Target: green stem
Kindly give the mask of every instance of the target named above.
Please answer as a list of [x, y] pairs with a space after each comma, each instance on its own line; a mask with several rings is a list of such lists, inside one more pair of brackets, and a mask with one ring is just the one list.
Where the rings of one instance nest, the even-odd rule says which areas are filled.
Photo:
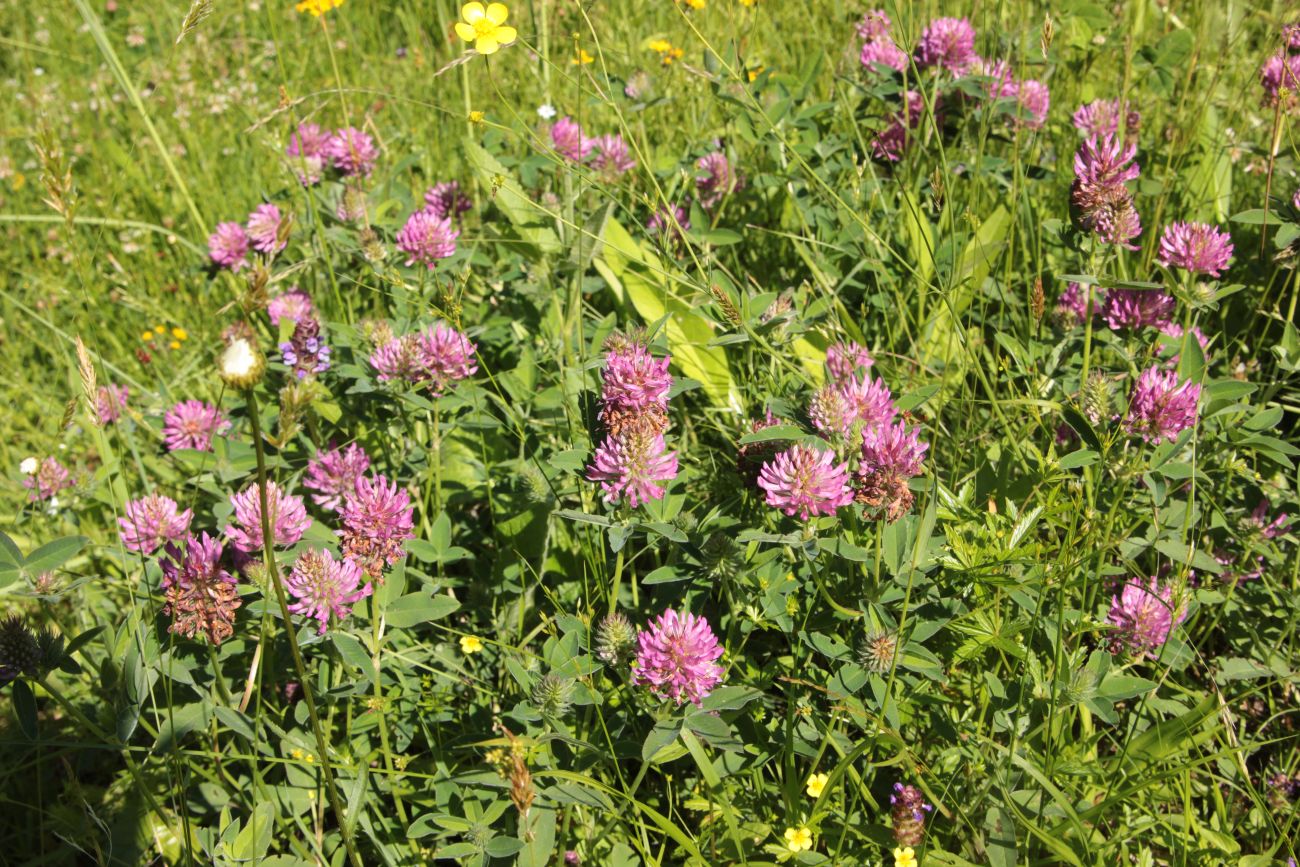
[[270, 582], [275, 590], [294, 664], [302, 689], [318, 751], [327, 794], [353, 867], [363, 867], [356, 845], [336, 788], [326, 740], [321, 726], [314, 694], [293, 626], [282, 581], [273, 551], [272, 523], [268, 503], [267, 487], [268, 481], [258, 406], [254, 390], [250, 388], [245, 391], [256, 455], [263, 541], [263, 554]]

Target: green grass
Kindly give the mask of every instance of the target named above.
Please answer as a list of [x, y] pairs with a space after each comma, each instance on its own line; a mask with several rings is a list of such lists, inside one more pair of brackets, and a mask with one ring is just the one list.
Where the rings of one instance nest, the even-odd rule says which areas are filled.
[[[1296, 512], [1297, 234], [1295, 117], [1262, 105], [1258, 67], [1281, 47], [1286, 4], [1060, 4], [1049, 12], [1031, 2], [883, 4], [905, 48], [936, 15], [968, 15], [980, 54], [1051, 87], [1051, 113], [1040, 131], [1017, 123], [1016, 108], [922, 69], [872, 79], [857, 61], [856, 6], [714, 0], [696, 12], [671, 2], [511, 2], [520, 41], [489, 57], [463, 54], [452, 2], [348, 2], [317, 20], [284, 3], [222, 4], [180, 37], [185, 3], [0, 3], [0, 361], [5, 402], [0, 484], [0, 593], [5, 613], [64, 636], [72, 652], [10, 683], [0, 726], [4, 765], [0, 852], [15, 863], [481, 863], [556, 864], [572, 849], [588, 864], [891, 863], [898, 827], [888, 800], [895, 782], [918, 786], [933, 808], [917, 856], [923, 865], [1281, 865], [1296, 856], [1296, 801], [1275, 778], [1300, 779], [1295, 713], [1300, 567], [1292, 532], [1266, 538], [1250, 512]], [[231, 518], [230, 494], [269, 477], [300, 494], [307, 460], [328, 443], [358, 443], [412, 495], [416, 538], [370, 597], [322, 637], [300, 617], [288, 631], [273, 577], [255, 568], [242, 576], [233, 636], [217, 646], [169, 633], [159, 559], [126, 551], [116, 529], [127, 503], [155, 490], [194, 510], [194, 529], [216, 534]], [[809, 523], [782, 516], [736, 473], [736, 445], [767, 408], [810, 435], [805, 406], [822, 383], [828, 344], [858, 340], [929, 448], [906, 516], [890, 524], [857, 507]], [[604, 339], [637, 328], [674, 363], [668, 439], [682, 466], [666, 497], [637, 509], [608, 505], [583, 474], [601, 435], [596, 413]], [[1072, 228], [1069, 204], [1078, 105], [1122, 96], [1141, 112], [1134, 200], [1144, 228], [1138, 251], [1117, 251]], [[600, 620], [616, 609], [639, 627], [668, 607], [705, 615], [724, 647], [725, 681], [700, 709], [661, 703], [594, 652]], [[332, 369], [304, 388], [275, 363], [251, 394], [224, 386], [214, 367], [224, 333], [243, 319], [273, 363], [281, 338], [260, 308], [291, 284], [311, 294], [334, 355]], [[439, 397], [378, 382], [368, 362], [376, 326], [404, 333], [441, 319], [478, 344], [479, 371]], [[1063, 322], [1052, 310], [1070, 274], [1112, 285], [1158, 282], [1178, 296], [1176, 322], [1199, 327], [1212, 343]], [[381, 147], [359, 222], [334, 218], [343, 182], [301, 187], [283, 150], [301, 121], [365, 128]], [[1176, 590], [1188, 616], [1151, 658], [1109, 652], [1112, 584], [1153, 574]], [[1157, 362], [1203, 386], [1198, 425], [1173, 443], [1146, 445], [1121, 428], [1133, 378]], [[406, 267], [393, 239], [429, 185], [456, 179], [473, 200], [453, 257], [432, 270]], [[207, 234], [267, 200], [295, 218], [289, 244], [258, 280], [209, 267]], [[1177, 219], [1214, 223], [1234, 237], [1232, 267], [1205, 291], [1155, 263], [1161, 228]], [[637, 168], [617, 179], [573, 166], [551, 149], [541, 105], [627, 141]], [[746, 180], [711, 213], [696, 205], [681, 243], [644, 228], [655, 209], [693, 197], [697, 158], [721, 148]], [[162, 413], [188, 398], [217, 402], [234, 424], [212, 453], [165, 451]], [[900, 163], [870, 156], [904, 89], [920, 90], [925, 116]], [[129, 412], [115, 426], [94, 425], [76, 340], [82, 340], [97, 383], [130, 387]], [[56, 456], [75, 477], [54, 506], [28, 501], [21, 461]], [[305, 547], [335, 547], [338, 516], [309, 505], [315, 523], [301, 544], [276, 554], [281, 575]], [[863, 651], [882, 632], [900, 642], [896, 662], [872, 672]], [[805, 826], [813, 849], [793, 854], [783, 833]], [[670, 66], [648, 45], [660, 38], [683, 50]], [[804, 793], [811, 773], [830, 774], [821, 798]], [[647, 96], [623, 91], [636, 72], [650, 74]]]

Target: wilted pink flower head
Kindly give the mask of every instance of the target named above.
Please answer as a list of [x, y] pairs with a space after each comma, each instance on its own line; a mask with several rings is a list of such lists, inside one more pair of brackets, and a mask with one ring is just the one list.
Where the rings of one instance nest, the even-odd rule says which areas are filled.
[[966, 71], [977, 58], [974, 51], [974, 29], [966, 18], [937, 18], [926, 27], [917, 43], [916, 54], [917, 65], [922, 67], [939, 66], [952, 72], [959, 73]]
[[121, 541], [126, 549], [144, 554], [151, 554], [165, 543], [180, 542], [188, 535], [193, 515], [191, 510], [178, 511], [178, 504], [169, 497], [156, 494], [152, 494], [127, 503], [124, 517], [118, 519]]
[[910, 510], [913, 500], [907, 480], [920, 474], [928, 444], [920, 442], [916, 428], [909, 429], [904, 422], [863, 428], [859, 465], [854, 480], [854, 498], [892, 523]]
[[840, 383], [859, 373], [864, 374], [874, 365], [874, 361], [866, 347], [852, 341], [834, 343], [828, 347], [825, 362], [829, 379], [833, 382]]
[[628, 146], [622, 136], [618, 134], [608, 134], [595, 138], [593, 142], [596, 154], [591, 163], [594, 168], [608, 177], [614, 178], [631, 170], [636, 167], [636, 161], [631, 157]]
[[698, 198], [702, 207], [711, 210], [727, 196], [743, 188], [744, 184], [744, 177], [734, 170], [723, 151], [715, 151], [700, 158], [695, 165], [702, 173], [696, 176], [696, 186]]
[[667, 414], [668, 396], [673, 380], [668, 368], [672, 357], [655, 358], [643, 345], [630, 343], [607, 353], [603, 372], [601, 406], [598, 416], [611, 434], [618, 435], [632, 429], [660, 433], [667, 427]]
[[292, 322], [297, 323], [314, 316], [314, 307], [309, 295], [295, 286], [269, 300], [267, 311], [272, 325], [278, 327], [282, 319], [287, 319]]
[[706, 620], [688, 613], [678, 614], [674, 609], [669, 609], [637, 634], [638, 651], [633, 670], [634, 682], [648, 687], [653, 694], [681, 705], [688, 701], [699, 705], [722, 680], [724, 669], [715, 662], [723, 655], [723, 650]]
[[889, 125], [872, 140], [872, 151], [875, 158], [893, 162], [900, 160], [912, 137], [908, 130], [916, 129], [920, 124], [924, 114], [924, 105], [922, 95], [916, 91], [907, 91], [904, 95], [903, 110], [894, 115]]
[[854, 418], [869, 427], [889, 423], [897, 413], [890, 391], [879, 378], [874, 380], [865, 373], [862, 377], [850, 376], [839, 386]]
[[1131, 144], [1126, 148], [1111, 135], [1099, 138], [1095, 136], [1084, 142], [1074, 157], [1076, 179], [1071, 190], [1071, 208], [1081, 228], [1094, 232], [1105, 242], [1136, 250], [1131, 241], [1141, 234], [1140, 218], [1133, 204], [1132, 195], [1124, 183], [1139, 177], [1139, 167], [1131, 162], [1136, 154], [1136, 146]]
[[1072, 124], [1089, 137], [1116, 136], [1122, 118], [1128, 132], [1136, 131], [1140, 124], [1140, 114], [1126, 103], [1122, 104], [1119, 99], [1105, 100], [1100, 99], [1079, 107], [1072, 117]]
[[688, 210], [683, 204], [677, 204], [670, 208], [660, 205], [648, 220], [646, 224], [647, 229], [655, 235], [665, 239], [680, 242], [684, 233], [691, 228], [691, 223]]
[[476, 344], [460, 332], [440, 323], [421, 332], [416, 338], [416, 348], [423, 380], [428, 380], [432, 396], [439, 397], [451, 385], [470, 376], [477, 371]]
[[855, 26], [857, 36], [864, 41], [876, 40], [890, 36], [892, 31], [892, 21], [884, 10], [875, 9], [865, 12], [860, 20]]
[[1030, 79], [1019, 82], [1016, 95], [1018, 107], [1028, 116], [1020, 120], [1027, 127], [1033, 129], [1040, 129], [1045, 122], [1050, 108], [1050, 93], [1047, 85], [1037, 80]]
[[27, 476], [23, 479], [23, 486], [30, 491], [28, 498], [29, 502], [34, 502], [51, 499], [60, 491], [72, 486], [70, 473], [55, 457], [46, 457], [40, 463], [35, 473]]
[[1108, 290], [1100, 313], [1111, 329], [1138, 329], [1146, 327], [1163, 328], [1169, 324], [1176, 308], [1176, 300], [1163, 290], [1117, 289]]
[[417, 382], [422, 379], [422, 363], [415, 334], [411, 334], [393, 338], [372, 352], [369, 358], [370, 364], [377, 372], [379, 381], [402, 380]]
[[129, 397], [129, 390], [124, 386], [112, 384], [99, 387], [97, 393], [95, 414], [97, 423], [101, 426], [106, 426], [114, 423], [120, 418]]
[[300, 181], [305, 187], [320, 183], [322, 169], [329, 160], [327, 146], [331, 135], [316, 124], [307, 122], [300, 124], [290, 138], [290, 142], [285, 151], [296, 171]]
[[1197, 419], [1198, 403], [1201, 387], [1189, 380], [1180, 383], [1174, 370], [1163, 370], [1153, 365], [1141, 374], [1130, 397], [1130, 405], [1124, 421], [1124, 429], [1150, 443], [1157, 443], [1163, 439], [1173, 442], [1181, 431], [1193, 427]]
[[1270, 520], [1270, 513], [1271, 505], [1267, 499], [1262, 499], [1252, 512], [1250, 522], [1260, 528], [1261, 535], [1266, 539], [1274, 539], [1286, 532], [1290, 525], [1287, 513], [1283, 512]]
[[197, 537], [190, 534], [185, 541], [167, 545], [165, 558], [161, 560], [163, 590], [165, 598], [164, 611], [174, 619], [169, 632], [191, 638], [201, 634], [214, 644], [219, 644], [233, 633], [234, 612], [242, 605], [237, 589], [237, 580], [219, 564], [224, 549], [219, 541], [204, 533]]
[[764, 491], [766, 503], [790, 516], [798, 515], [802, 521], [814, 515], [833, 514], [840, 508], [852, 502], [847, 463], [836, 464], [834, 451], [797, 443], [774, 457], [762, 466], [757, 483], [758, 487]]
[[288, 224], [275, 204], [261, 204], [250, 213], [247, 224], [247, 233], [254, 249], [269, 256], [273, 256], [285, 248], [287, 240]]
[[1166, 643], [1173, 628], [1185, 620], [1186, 612], [1180, 602], [1175, 605], [1172, 586], [1162, 586], [1156, 577], [1150, 577], [1145, 583], [1136, 578], [1126, 581], [1120, 593], [1113, 596], [1107, 620], [1115, 627], [1111, 637], [1111, 652], [1118, 653], [1125, 650], [1140, 657], [1151, 655]]
[[190, 449], [201, 451], [211, 451], [213, 436], [224, 433], [230, 428], [230, 422], [217, 407], [202, 401], [190, 400], [176, 404], [165, 414], [162, 432], [164, 443], [169, 450]]
[[885, 69], [900, 71], [906, 69], [908, 62], [908, 55], [900, 49], [892, 39], [887, 37], [867, 41], [862, 45], [859, 56], [860, 64], [870, 72], [878, 73]]
[[[261, 492], [258, 484], [254, 483], [229, 498], [234, 510], [233, 522], [227, 527], [227, 535], [236, 549], [252, 555], [262, 551], [264, 546], [262, 523]], [[275, 482], [267, 482], [266, 499], [273, 539], [271, 544], [284, 547], [297, 543], [312, 523], [300, 497], [284, 493]]]
[[594, 140], [587, 138], [583, 133], [580, 125], [566, 115], [554, 123], [550, 129], [550, 136], [555, 150], [563, 156], [575, 162], [583, 162], [595, 145]]
[[1229, 233], [1220, 231], [1217, 227], [1202, 223], [1175, 222], [1165, 229], [1160, 240], [1157, 259], [1164, 266], [1181, 268], [1195, 274], [1207, 274], [1217, 278], [1227, 266], [1234, 250]]
[[427, 208], [436, 216], [440, 218], [456, 218], [469, 210], [472, 206], [470, 199], [461, 191], [459, 183], [455, 180], [437, 184], [426, 191], [424, 198]]
[[404, 541], [413, 538], [413, 510], [408, 493], [381, 474], [373, 478], [363, 476], [357, 480], [354, 491], [345, 494], [341, 535], [344, 555], [358, 563], [368, 575], [377, 579], [386, 567], [398, 563], [405, 556]]
[[668, 451], [663, 435], [633, 430], [620, 436], [610, 435], [598, 446], [586, 476], [589, 481], [600, 483], [606, 502], [615, 503], [625, 498], [634, 509], [647, 501], [663, 499], [667, 484], [678, 475], [678, 461], [676, 452]]
[[337, 562], [328, 551], [312, 549], [300, 555], [285, 580], [285, 588], [295, 601], [288, 606], [289, 612], [316, 619], [319, 623], [318, 634], [325, 634], [332, 614], [339, 622], [349, 616], [353, 604], [371, 594], [372, 587], [361, 568], [348, 558]]
[[338, 511], [342, 506], [345, 497], [355, 491], [357, 480], [363, 476], [370, 464], [370, 459], [362, 447], [355, 442], [344, 448], [337, 448], [320, 451], [308, 464], [303, 482], [304, 487], [317, 492], [311, 496], [315, 504], [332, 511]]
[[430, 269], [436, 267], [437, 260], [449, 257], [456, 252], [456, 240], [460, 233], [453, 228], [450, 218], [438, 216], [429, 209], [413, 212], [396, 236], [396, 247], [407, 255], [406, 265], [424, 264]]
[[208, 239], [210, 259], [219, 266], [237, 272], [247, 263], [250, 241], [243, 227], [237, 222], [222, 222], [217, 225], [216, 229]]
[[326, 153], [335, 168], [344, 176], [370, 176], [378, 157], [378, 150], [373, 140], [367, 133], [352, 127], [338, 129], [329, 139], [326, 145]]
[[1259, 75], [1261, 84], [1264, 90], [1264, 105], [1274, 108], [1285, 95], [1284, 106], [1288, 111], [1295, 107], [1297, 102], [1297, 91], [1300, 91], [1300, 55], [1292, 56], [1277, 54], [1268, 59], [1261, 68]]

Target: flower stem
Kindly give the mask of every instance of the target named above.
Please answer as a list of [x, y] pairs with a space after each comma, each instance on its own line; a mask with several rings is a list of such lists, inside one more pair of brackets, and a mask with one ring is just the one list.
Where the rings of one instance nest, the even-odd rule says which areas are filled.
[[353, 867], [363, 867], [353, 836], [337, 792], [327, 744], [321, 726], [313, 691], [293, 626], [283, 585], [274, 556], [272, 526], [268, 504], [266, 463], [257, 402], [254, 389], [245, 390], [255, 449], [260, 500], [264, 558], [270, 582], [275, 590], [294, 664], [302, 689], [318, 751], [327, 794]]

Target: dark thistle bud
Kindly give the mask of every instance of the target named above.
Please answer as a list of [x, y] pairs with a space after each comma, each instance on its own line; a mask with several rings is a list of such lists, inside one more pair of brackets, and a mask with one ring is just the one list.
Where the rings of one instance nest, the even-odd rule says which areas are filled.
[[893, 792], [890, 797], [893, 826], [895, 841], [900, 847], [919, 846], [923, 842], [927, 814], [934, 808], [925, 801], [922, 792], [914, 786], [895, 783]]
[[597, 656], [608, 665], [618, 665], [630, 658], [636, 643], [636, 630], [623, 614], [615, 612], [605, 617], [598, 628], [596, 646]]
[[30, 632], [17, 615], [11, 615], [0, 622], [0, 684], [8, 683], [20, 675], [35, 677], [43, 660], [40, 644], [35, 636]]

